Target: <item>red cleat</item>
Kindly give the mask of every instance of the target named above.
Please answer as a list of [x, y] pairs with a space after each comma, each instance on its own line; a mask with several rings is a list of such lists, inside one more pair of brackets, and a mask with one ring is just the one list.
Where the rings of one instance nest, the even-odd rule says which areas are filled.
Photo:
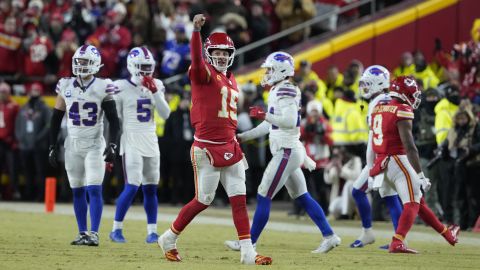
[[457, 225], [449, 225], [447, 229], [442, 235], [447, 241], [450, 245], [455, 246], [456, 243], [458, 243], [458, 236], [460, 232], [460, 227]]
[[168, 261], [177, 262], [181, 262], [181, 258], [176, 248], [165, 252], [165, 256]]
[[393, 238], [392, 242], [389, 246], [389, 253], [401, 253], [414, 254], [418, 254], [418, 252], [417, 251], [413, 249], [407, 248], [403, 242], [398, 239], [394, 238]]
[[270, 257], [260, 255], [256, 255], [255, 260], [255, 264], [258, 265], [271, 265], [272, 263], [272, 258]]

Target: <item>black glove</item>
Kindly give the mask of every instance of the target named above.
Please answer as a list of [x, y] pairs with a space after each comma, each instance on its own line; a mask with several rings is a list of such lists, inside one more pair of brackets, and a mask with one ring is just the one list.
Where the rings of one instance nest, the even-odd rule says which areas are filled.
[[109, 144], [105, 149], [104, 154], [103, 152], [104, 160], [104, 161], [109, 162], [114, 162], [116, 153], [117, 145], [113, 143], [109, 143]]
[[49, 148], [49, 161], [50, 165], [54, 168], [56, 168], [58, 167], [57, 158], [57, 150], [55, 145], [50, 145]]

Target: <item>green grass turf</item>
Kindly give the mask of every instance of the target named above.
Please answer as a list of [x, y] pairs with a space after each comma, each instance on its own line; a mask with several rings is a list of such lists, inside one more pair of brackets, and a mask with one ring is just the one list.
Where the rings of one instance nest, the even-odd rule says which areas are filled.
[[[114, 244], [107, 237], [111, 226], [111, 219], [103, 219], [101, 228], [99, 247], [83, 247], [70, 246], [69, 242], [76, 236], [76, 225], [74, 217], [66, 215], [10, 212], [0, 210], [0, 270], [17, 269], [83, 269], [187, 269], [191, 270], [238, 269], [251, 268], [239, 264], [239, 253], [227, 250], [223, 245], [223, 240], [235, 238], [235, 231], [233, 227], [223, 226], [192, 224], [182, 235], [179, 241], [179, 249], [184, 261], [180, 263], [166, 262], [158, 245], [148, 245], [143, 242], [145, 238], [145, 221], [126, 220], [124, 236], [128, 239], [128, 244]], [[321, 239], [320, 234], [302, 233], [290, 233], [268, 230], [263, 233], [258, 250], [261, 254], [272, 256], [273, 266], [257, 266], [275, 269], [453, 269], [480, 269], [480, 246], [458, 244], [454, 248], [445, 243], [434, 243], [411, 240], [408, 243], [422, 253], [418, 255], [391, 254], [379, 249], [380, 241], [362, 249], [352, 249], [347, 246], [355, 238], [343, 236], [341, 246], [326, 254], [311, 254], [309, 251], [317, 247]], [[333, 224], [339, 226], [358, 226], [358, 221]], [[158, 223], [160, 233], [170, 225], [166, 223]], [[477, 238], [479, 234], [467, 233], [463, 236]], [[424, 229], [432, 233], [432, 237], [439, 237], [431, 230]], [[292, 221], [292, 223], [309, 223], [306, 221]], [[416, 226], [414, 230], [425, 230], [420, 226]], [[209, 215], [216, 215], [216, 211], [210, 211]], [[386, 224], [379, 227], [391, 226]], [[221, 217], [223, 212], [218, 212]]]

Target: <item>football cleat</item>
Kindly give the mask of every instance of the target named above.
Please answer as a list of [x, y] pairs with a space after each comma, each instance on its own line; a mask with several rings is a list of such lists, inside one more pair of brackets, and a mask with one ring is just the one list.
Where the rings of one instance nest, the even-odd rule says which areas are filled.
[[394, 237], [392, 240], [391, 244], [389, 246], [389, 253], [401, 253], [414, 254], [418, 254], [418, 252], [416, 250], [408, 248], [406, 246], [403, 242], [398, 239]]
[[360, 237], [351, 244], [350, 245], [351, 248], [361, 248], [369, 244], [371, 244], [375, 242], [375, 238], [371, 230], [365, 230], [361, 233]]
[[157, 233], [152, 233], [148, 235], [147, 236], [145, 242], [149, 244], [156, 243], [158, 242], [158, 239], [159, 237]]
[[87, 245], [90, 246], [99, 246], [99, 237], [97, 232], [90, 232], [89, 240], [88, 241]]
[[312, 253], [327, 253], [334, 248], [340, 245], [341, 243], [341, 239], [335, 234], [332, 235], [324, 239], [320, 245], [317, 249], [312, 251]]
[[88, 245], [89, 237], [90, 239], [89, 235], [83, 232], [81, 233], [79, 233], [75, 239], [71, 242], [71, 245]]
[[[224, 243], [225, 246], [230, 249], [234, 251], [239, 251], [241, 250], [240, 241], [238, 240], [226, 240]], [[253, 245], [253, 248], [255, 251], [256, 247], [256, 243], [255, 243], [251, 245]]]
[[273, 260], [269, 257], [257, 254], [255, 251], [251, 250], [244, 253], [242, 252], [240, 260], [242, 264], [251, 265], [271, 265]]
[[458, 243], [458, 236], [460, 232], [460, 226], [456, 225], [450, 225], [449, 227], [448, 225], [447, 231], [441, 235], [447, 240], [447, 241], [450, 245], [455, 246], [456, 243]]
[[258, 265], [271, 265], [272, 263], [272, 259], [271, 257], [259, 255], [257, 254], [255, 257], [255, 264]]
[[158, 244], [162, 250], [165, 256], [168, 261], [176, 262], [180, 262], [181, 258], [176, 247], [176, 239], [174, 239], [170, 237], [168, 237], [167, 233], [168, 231], [158, 237]]
[[109, 234], [109, 238], [114, 242], [119, 243], [125, 243], [126, 241], [122, 233], [122, 231], [121, 229], [117, 229], [115, 230]]

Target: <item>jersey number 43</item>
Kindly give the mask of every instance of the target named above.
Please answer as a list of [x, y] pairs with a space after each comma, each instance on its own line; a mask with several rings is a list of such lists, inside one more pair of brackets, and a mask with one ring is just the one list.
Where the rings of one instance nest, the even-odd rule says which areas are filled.
[[80, 112], [80, 107], [79, 102], [73, 102], [70, 108], [69, 109], [68, 117], [72, 120], [72, 124], [75, 126], [79, 126], [83, 124], [85, 126], [94, 126], [97, 122], [97, 118], [98, 108], [97, 103], [91, 102], [87, 102], [83, 104], [82, 109], [87, 111], [87, 118], [83, 119], [81, 119]]

